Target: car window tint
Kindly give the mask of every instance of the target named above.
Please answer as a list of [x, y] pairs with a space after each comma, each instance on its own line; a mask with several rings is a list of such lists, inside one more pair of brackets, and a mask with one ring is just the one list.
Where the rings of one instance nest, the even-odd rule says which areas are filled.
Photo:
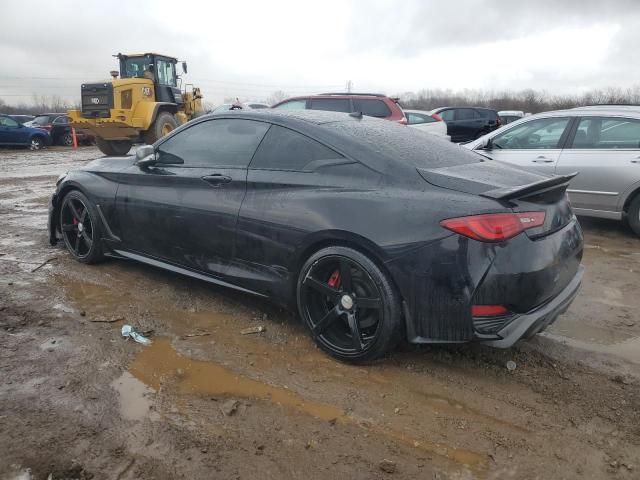
[[522, 123], [493, 138], [492, 142], [495, 147], [501, 149], [553, 149], [558, 148], [558, 144], [562, 135], [568, 124], [570, 118], [562, 117], [551, 117], [553, 118], [537, 119]]
[[475, 110], [466, 108], [460, 108], [462, 109], [457, 109], [455, 112], [455, 120], [472, 120], [476, 118], [480, 118], [480, 116]]
[[342, 112], [348, 113], [351, 111], [349, 99], [316, 98], [310, 99], [310, 109], [315, 110]]
[[621, 148], [640, 149], [640, 120], [621, 118], [589, 117], [580, 119], [576, 133], [573, 140], [571, 148], [580, 149], [588, 148], [591, 149], [608, 149]]
[[46, 115], [42, 116], [38, 116], [33, 120], [34, 124], [43, 126], [48, 124], [49, 122], [49, 117]]
[[18, 126], [18, 122], [17, 122], [11, 118], [7, 117], [0, 117], [0, 126], [9, 127], [16, 127]]
[[438, 112], [438, 114], [445, 122], [449, 121], [453, 121], [455, 116], [455, 110], [443, 110], [445, 111]]
[[364, 115], [381, 118], [385, 118], [391, 116], [391, 112], [389, 108], [384, 101], [375, 99], [359, 99], [353, 98], [354, 111], [360, 112]]
[[160, 145], [158, 149], [158, 154], [169, 159], [182, 159], [185, 166], [213, 166], [246, 167], [249, 163], [258, 145], [269, 127], [266, 123], [240, 119], [222, 119], [206, 121], [199, 123], [179, 132]]
[[272, 107], [276, 109], [289, 110], [294, 110], [305, 109], [306, 107], [306, 99], [297, 99], [299, 100], [294, 100], [288, 101], [274, 107]]
[[289, 129], [275, 125], [272, 125], [256, 152], [250, 168], [263, 169], [290, 170], [303, 171], [312, 161], [338, 159], [343, 158], [340, 154], [312, 139]]

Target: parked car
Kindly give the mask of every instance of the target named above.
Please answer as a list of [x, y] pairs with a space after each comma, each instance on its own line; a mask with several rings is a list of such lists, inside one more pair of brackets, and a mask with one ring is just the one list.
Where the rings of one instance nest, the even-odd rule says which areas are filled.
[[523, 118], [466, 145], [470, 149], [480, 150], [491, 158], [543, 173], [564, 175], [574, 172], [579, 173], [571, 182], [568, 190], [575, 212], [580, 215], [607, 218], [627, 221], [635, 233], [640, 235], [640, 109], [612, 107], [583, 108], [543, 113]]
[[498, 128], [501, 124], [498, 114], [495, 110], [477, 107], [442, 107], [431, 111], [442, 118], [447, 123], [447, 133], [451, 138], [452, 142], [463, 142], [475, 139]]
[[20, 123], [9, 116], [0, 114], [0, 145], [5, 146], [26, 146], [34, 150], [38, 150], [46, 146], [51, 144], [51, 138], [48, 132], [37, 128], [28, 127]]
[[524, 117], [525, 113], [522, 111], [504, 110], [506, 111], [499, 111], [498, 114], [502, 126], [512, 122]]
[[[36, 116], [32, 121], [27, 123], [28, 125], [46, 130], [50, 133], [54, 145], [70, 146], [73, 144], [72, 133], [70, 122], [70, 118], [64, 113], [44, 113]], [[76, 139], [79, 144], [91, 144], [95, 143], [95, 136], [87, 130], [76, 128]]]
[[36, 117], [32, 115], [20, 115], [10, 114], [12, 115], [7, 115], [17, 121], [18, 123], [23, 124], [27, 122], [31, 121]]
[[303, 109], [342, 112], [347, 113], [356, 112], [360, 112], [364, 115], [398, 122], [406, 125], [407, 120], [397, 100], [381, 94], [361, 93], [326, 93], [318, 95], [294, 97], [276, 104], [271, 108], [282, 110], [299, 110]]
[[266, 104], [267, 103], [253, 102], [248, 102], [247, 105], [252, 109], [263, 109], [270, 108], [270, 105]]
[[440, 136], [450, 140], [450, 138], [447, 134], [447, 126], [446, 124], [439, 115], [427, 111], [415, 110], [406, 110], [405, 108], [404, 112], [407, 119], [407, 123], [409, 126], [425, 132]]
[[70, 254], [82, 263], [96, 263], [106, 256], [130, 259], [264, 297], [298, 312], [321, 349], [344, 361], [368, 361], [386, 354], [405, 335], [412, 343], [481, 341], [504, 348], [547, 327], [571, 303], [581, 282], [582, 232], [564, 193], [569, 177], [553, 177], [513, 168], [418, 131], [378, 119], [332, 112], [280, 111], [270, 109], [209, 115], [190, 121], [151, 146], [142, 146], [134, 156], [98, 159], [60, 178], [50, 202], [49, 229], [53, 245], [61, 237]]

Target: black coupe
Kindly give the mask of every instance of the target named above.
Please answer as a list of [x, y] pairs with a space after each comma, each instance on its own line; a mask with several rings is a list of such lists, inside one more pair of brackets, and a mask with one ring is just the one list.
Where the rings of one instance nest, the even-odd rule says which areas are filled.
[[369, 361], [390, 351], [403, 337], [414, 343], [451, 343], [478, 340], [503, 348], [542, 330], [570, 305], [581, 284], [583, 237], [565, 192], [570, 176], [542, 176], [496, 162], [423, 132], [355, 113], [262, 111], [216, 113], [187, 123], [153, 145], [139, 148], [135, 156], [98, 159], [61, 177], [51, 201], [49, 227], [53, 245], [61, 238], [72, 255], [83, 263], [96, 263], [106, 256], [134, 260], [265, 297], [298, 312], [319, 346], [341, 360]]

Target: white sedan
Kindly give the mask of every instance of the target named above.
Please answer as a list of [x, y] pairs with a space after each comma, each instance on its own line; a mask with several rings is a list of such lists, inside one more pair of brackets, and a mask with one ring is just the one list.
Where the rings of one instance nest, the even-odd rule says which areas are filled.
[[447, 133], [447, 125], [438, 115], [427, 111], [415, 110], [403, 110], [407, 119], [407, 124], [411, 127], [424, 131], [428, 133], [444, 137], [450, 140], [450, 136]]

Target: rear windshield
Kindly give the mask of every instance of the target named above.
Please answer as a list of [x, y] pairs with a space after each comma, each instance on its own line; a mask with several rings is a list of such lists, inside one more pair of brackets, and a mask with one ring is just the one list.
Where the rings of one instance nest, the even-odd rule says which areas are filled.
[[[367, 120], [366, 117], [358, 121], [347, 121], [328, 123], [322, 126], [345, 135], [359, 143], [365, 148], [373, 149], [377, 153], [389, 159], [405, 162], [420, 168], [435, 168], [476, 163], [483, 161], [484, 157], [470, 150], [424, 132], [385, 120], [371, 119]], [[354, 157], [359, 158], [366, 154], [359, 154], [357, 148], [353, 153]]]

